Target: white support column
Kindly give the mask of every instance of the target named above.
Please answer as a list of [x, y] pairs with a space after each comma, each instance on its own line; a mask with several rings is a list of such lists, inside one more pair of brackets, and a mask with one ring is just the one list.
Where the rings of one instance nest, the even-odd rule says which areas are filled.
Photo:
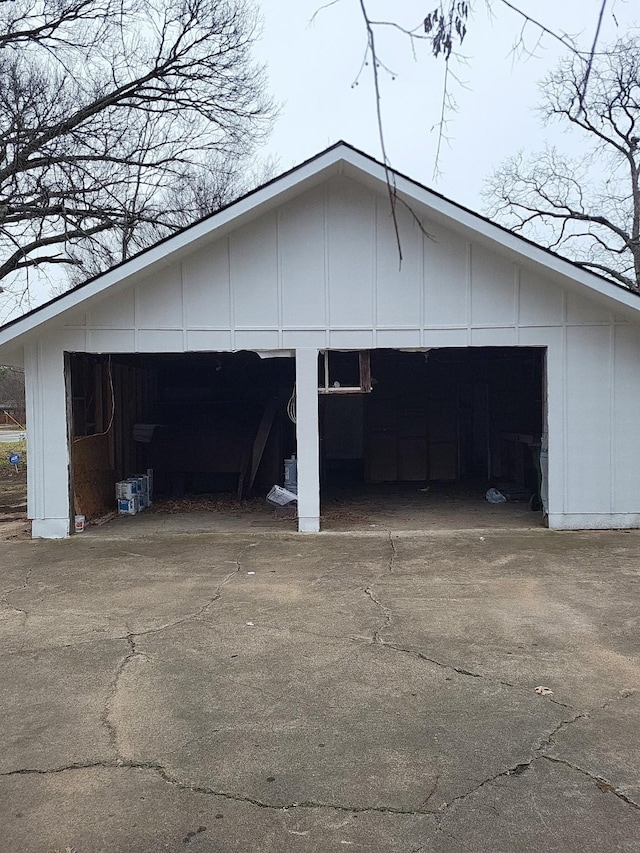
[[40, 340], [25, 346], [25, 375], [27, 419], [28, 463], [27, 475], [28, 484], [28, 516], [32, 521], [32, 537], [37, 538], [62, 538], [68, 536], [70, 531], [69, 480], [69, 459], [67, 433], [66, 390], [64, 372], [64, 356], [63, 351]]
[[298, 528], [300, 532], [318, 532], [320, 528], [319, 440], [318, 409], [318, 369], [317, 365], [318, 349], [296, 349], [297, 422], [296, 426], [298, 474]]

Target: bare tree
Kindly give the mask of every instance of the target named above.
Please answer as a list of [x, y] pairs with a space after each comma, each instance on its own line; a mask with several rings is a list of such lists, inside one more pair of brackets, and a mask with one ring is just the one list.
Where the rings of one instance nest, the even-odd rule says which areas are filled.
[[505, 162], [488, 181], [485, 195], [490, 207], [489, 212], [513, 229], [566, 255], [587, 269], [601, 273], [634, 290], [640, 290], [640, 39], [628, 37], [595, 54], [589, 69], [589, 87], [584, 91], [585, 63], [575, 56], [566, 59], [542, 82], [543, 99], [541, 109], [545, 122], [561, 122], [572, 132], [573, 150], [580, 150], [580, 156], [569, 156], [552, 147], [526, 157], [519, 154]]
[[[101, 235], [100, 241], [80, 242], [70, 249], [69, 256], [74, 265], [68, 272], [68, 281], [50, 285], [51, 292], [56, 295], [68, 289], [69, 284], [76, 285], [156, 242], [174, 230], [186, 227], [218, 210], [274, 177], [278, 171], [278, 160], [272, 156], [258, 162], [249, 163], [248, 158], [216, 155], [211, 161], [202, 162], [197, 168], [188, 165], [185, 169], [176, 169], [163, 188], [158, 189], [153, 200], [154, 208], [162, 213], [161, 217], [138, 220], [131, 226], [125, 217], [120, 225]], [[134, 206], [138, 202], [135, 196], [132, 200]]]
[[[386, 146], [380, 79], [382, 74], [395, 75], [382, 56], [377, 43], [377, 36], [384, 29], [393, 29], [406, 37], [415, 56], [421, 48], [437, 60], [444, 62], [445, 70], [443, 77], [440, 115], [434, 126], [438, 136], [433, 173], [434, 179], [440, 176], [440, 155], [450, 115], [458, 109], [451, 91], [452, 82], [462, 83], [452, 69], [452, 60], [457, 58], [478, 7], [469, 0], [435, 0], [425, 0], [425, 4], [416, 11], [417, 23], [407, 26], [391, 11], [388, 17], [374, 18], [369, 11], [369, 0], [353, 0], [359, 7], [366, 35], [366, 43], [360, 70], [353, 85], [357, 85], [364, 70], [370, 67], [373, 84], [379, 138], [399, 259], [402, 263], [402, 248], [396, 212], [399, 201], [394, 175]], [[516, 0], [484, 0], [484, 6], [490, 14], [494, 8], [505, 7], [513, 13], [520, 26], [515, 30], [512, 48], [514, 55], [531, 54], [526, 40], [530, 30], [535, 34], [534, 48], [545, 38], [559, 42], [570, 51], [583, 66], [581, 78], [581, 96], [585, 96], [608, 0], [591, 0], [588, 12], [597, 11], [596, 27], [590, 49], [586, 51], [580, 50], [575, 41], [569, 34], [558, 30], [526, 12]], [[321, 11], [337, 4], [342, 0], [327, 0], [316, 12], [312, 19]]]
[[0, 365], [0, 422], [12, 423], [22, 427], [22, 423], [14, 418], [23, 418], [25, 407], [25, 387], [23, 371], [16, 368]]
[[[367, 37], [364, 58], [355, 84], [366, 67], [371, 67], [376, 103], [379, 135], [383, 161], [388, 167], [380, 92], [380, 75], [384, 73], [394, 76], [377, 47], [377, 35], [380, 30], [392, 28], [406, 36], [415, 56], [421, 48], [434, 58], [444, 62], [445, 70], [443, 77], [441, 116], [434, 126], [438, 133], [438, 142], [434, 166], [434, 178], [439, 175], [440, 152], [450, 114], [457, 109], [455, 99], [451, 93], [451, 82], [462, 83], [452, 69], [452, 60], [458, 58], [478, 5], [483, 5], [489, 14], [499, 7], [509, 9], [518, 24], [514, 31], [512, 51], [515, 56], [530, 55], [544, 39], [554, 40], [585, 62], [581, 89], [586, 92], [592, 63], [595, 55], [608, 0], [590, 0], [585, 13], [589, 16], [597, 12], [594, 33], [590, 50], [581, 50], [572, 36], [548, 24], [542, 19], [527, 12], [511, 0], [484, 0], [484, 4], [474, 4], [468, 0], [439, 0], [431, 7], [433, 0], [426, 0], [425, 5], [416, 11], [417, 23], [408, 26], [393, 17], [378, 19], [369, 14], [369, 0], [357, 0], [363, 20]], [[330, 0], [321, 9], [334, 5], [341, 0]], [[534, 34], [532, 43], [529, 37], [530, 33]]]
[[78, 267], [92, 258], [89, 268], [126, 257], [140, 247], [139, 231], [161, 236], [183, 225], [190, 211], [167, 203], [176, 187], [216, 185], [223, 196], [239, 177], [258, 141], [268, 129], [273, 111], [265, 92], [264, 71], [252, 61], [250, 52], [257, 33], [256, 13], [246, 0], [0, 0], [0, 279], [7, 288], [22, 286], [15, 278], [35, 267], [58, 265]]

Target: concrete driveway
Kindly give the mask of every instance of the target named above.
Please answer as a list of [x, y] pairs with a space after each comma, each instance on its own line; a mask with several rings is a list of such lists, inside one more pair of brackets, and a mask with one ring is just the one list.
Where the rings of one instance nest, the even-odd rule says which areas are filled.
[[636, 851], [640, 848], [640, 535], [636, 533], [557, 533], [536, 531], [300, 535], [267, 533], [116, 538], [96, 530], [62, 542], [2, 541], [0, 789], [0, 848], [7, 853], [207, 851], [211, 853], [373, 851], [472, 853]]

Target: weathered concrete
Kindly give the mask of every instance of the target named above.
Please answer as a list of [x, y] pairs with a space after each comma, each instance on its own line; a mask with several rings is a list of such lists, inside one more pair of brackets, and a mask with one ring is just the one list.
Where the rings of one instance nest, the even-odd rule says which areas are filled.
[[[328, 851], [350, 849], [411, 852], [636, 851], [640, 834], [640, 659], [638, 653], [640, 534], [525, 531], [301, 536], [288, 532], [115, 538], [105, 529], [63, 542], [4, 541], [1, 548], [0, 670], [3, 722], [0, 732], [0, 848], [11, 853], [180, 851]], [[549, 697], [535, 694], [541, 684], [554, 691]]]

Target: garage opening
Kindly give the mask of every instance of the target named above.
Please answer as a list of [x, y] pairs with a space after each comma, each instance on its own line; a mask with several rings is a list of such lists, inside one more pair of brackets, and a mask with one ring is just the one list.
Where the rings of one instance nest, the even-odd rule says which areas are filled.
[[115, 510], [115, 482], [153, 470], [154, 498], [178, 504], [182, 500], [198, 508], [197, 496], [229, 496], [236, 502], [258, 495], [264, 496], [273, 484], [281, 481], [284, 459], [295, 453], [295, 426], [287, 414], [295, 380], [295, 360], [288, 357], [261, 358], [256, 352], [220, 353], [195, 354], [107, 355], [68, 354], [68, 378], [70, 407], [73, 505], [74, 511], [92, 520]]
[[[540, 449], [545, 427], [545, 352], [544, 348], [487, 347], [419, 351], [321, 352], [318, 360], [321, 508], [323, 529], [355, 529], [387, 524], [402, 529], [541, 524], [530, 508], [538, 509], [541, 486]], [[264, 499], [274, 484], [283, 484], [285, 460], [296, 454], [295, 411], [295, 360], [292, 356], [262, 358], [255, 352], [192, 354], [102, 355], [79, 353], [67, 355], [73, 512], [93, 521], [115, 511], [115, 482], [153, 470], [156, 503], [166, 501], [174, 514], [213, 512], [221, 524], [233, 514], [238, 526], [271, 526], [288, 517], [295, 527], [294, 506], [279, 515]], [[493, 487], [507, 500], [501, 505], [488, 504], [485, 494]]]
[[[540, 523], [532, 517], [531, 510], [539, 510], [541, 485], [540, 448], [545, 425], [544, 348], [488, 347], [484, 348], [446, 348], [417, 352], [377, 350], [370, 353], [370, 388], [351, 393], [331, 393], [331, 381], [320, 402], [322, 514], [327, 526], [342, 527], [341, 517], [350, 513], [352, 524], [385, 523], [386, 518], [403, 525], [400, 517], [404, 512], [406, 525], [421, 527], [426, 522], [465, 526], [465, 517], [472, 527], [484, 517]], [[344, 381], [353, 383], [356, 369], [351, 352], [336, 358], [330, 377], [341, 391]], [[499, 512], [485, 500], [488, 489], [496, 489], [510, 505]], [[318, 365], [322, 378], [323, 362]]]

